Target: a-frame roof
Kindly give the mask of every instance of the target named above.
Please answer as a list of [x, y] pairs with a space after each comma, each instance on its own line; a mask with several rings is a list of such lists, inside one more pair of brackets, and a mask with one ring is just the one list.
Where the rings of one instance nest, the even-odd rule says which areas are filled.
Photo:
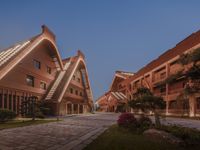
[[80, 51], [79, 50], [77, 56], [71, 57], [68, 58], [63, 60], [64, 68], [59, 74], [57, 78], [58, 79], [55, 79], [54, 83], [51, 88], [45, 99], [48, 100], [56, 100], [57, 102], [61, 102], [66, 91], [69, 86], [70, 83], [72, 79], [75, 72], [81, 63], [84, 66], [86, 78], [87, 78], [87, 81], [86, 81], [88, 85], [87, 89], [90, 95], [90, 100], [93, 101], [93, 96], [90, 83], [88, 76], [88, 73], [87, 68], [85, 62], [83, 53]]
[[110, 87], [110, 89], [111, 91], [113, 87], [120, 82], [124, 81], [124, 80], [129, 78], [135, 75], [133, 74], [135, 73], [130, 72], [120, 71], [116, 71], [114, 77], [112, 81], [112, 83]]
[[20, 42], [8, 48], [1, 51], [0, 54], [0, 79], [1, 79], [14, 67], [33, 50], [34, 50], [34, 48], [40, 44], [42, 44], [43, 41], [48, 41], [53, 48], [51, 49], [54, 51], [56, 60], [59, 64], [60, 68], [63, 69], [63, 65], [62, 62], [61, 57], [57, 48], [55, 40], [55, 36], [44, 24], [42, 27], [42, 33], [29, 39], [22, 42]]

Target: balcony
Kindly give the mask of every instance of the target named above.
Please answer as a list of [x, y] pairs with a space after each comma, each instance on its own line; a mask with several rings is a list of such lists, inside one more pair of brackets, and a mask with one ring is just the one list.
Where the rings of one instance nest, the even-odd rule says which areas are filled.
[[173, 89], [169, 90], [169, 94], [177, 94], [178, 92], [178, 94], [182, 92], [184, 89], [185, 88], [176, 88], [178, 89]]
[[153, 82], [151, 82], [155, 85], [159, 84], [160, 83], [161, 83], [166, 80], [166, 75], [165, 77], [159, 78], [154, 78]]
[[74, 80], [70, 80], [72, 81], [70, 82], [72, 85], [77, 87], [81, 89], [84, 89], [83, 85], [80, 83]]
[[169, 94], [168, 96], [168, 100], [176, 100], [177, 98], [180, 94], [181, 93], [176, 93], [172, 94]]
[[169, 71], [169, 75], [177, 74], [179, 72], [183, 70], [183, 68], [178, 64], [175, 65], [170, 67]]
[[69, 93], [67, 93], [66, 92], [65, 97], [73, 98], [72, 99], [84, 100], [84, 97], [77, 95]]

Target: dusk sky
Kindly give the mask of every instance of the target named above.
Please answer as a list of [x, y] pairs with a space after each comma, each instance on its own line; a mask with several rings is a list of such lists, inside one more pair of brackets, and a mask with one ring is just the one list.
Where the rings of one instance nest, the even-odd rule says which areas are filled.
[[58, 47], [62, 57], [65, 58], [76, 54], [77, 49], [82, 50], [85, 54], [91, 84], [95, 100], [109, 89], [115, 70], [135, 72], [149, 62], [157, 57], [165, 51], [173, 47], [182, 40], [192, 33], [200, 29], [200, 0], [194, 0], [147, 0], [36, 0], [32, 1], [24, 0], [0, 0], [0, 49], [5, 48], [17, 42], [27, 39], [40, 33], [42, 24], [47, 25], [56, 35]]

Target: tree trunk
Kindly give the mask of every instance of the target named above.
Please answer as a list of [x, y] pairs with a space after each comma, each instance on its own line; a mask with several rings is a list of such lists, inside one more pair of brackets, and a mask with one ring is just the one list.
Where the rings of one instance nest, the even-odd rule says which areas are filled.
[[156, 127], [160, 127], [161, 125], [159, 113], [155, 110], [154, 113], [155, 119], [155, 123]]

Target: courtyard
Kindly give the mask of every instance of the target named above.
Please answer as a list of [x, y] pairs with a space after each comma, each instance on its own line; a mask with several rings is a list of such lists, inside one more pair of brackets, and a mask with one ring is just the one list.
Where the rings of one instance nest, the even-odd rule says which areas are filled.
[[[93, 114], [87, 114], [71, 116], [66, 117], [62, 117], [62, 121], [55, 122], [43, 124], [29, 126], [9, 129], [0, 130], [0, 150], [11, 150], [15, 149], [16, 150], [20, 149], [21, 150], [25, 149], [34, 150], [42, 150], [46, 149], [51, 150], [69, 150], [74, 149], [81, 150], [89, 144], [100, 135], [109, 127], [115, 124], [117, 119], [120, 114], [112, 113], [97, 113]], [[177, 118], [167, 118], [162, 122], [165, 124], [174, 124], [181, 125], [187, 127], [200, 129], [200, 120], [192, 120]]]

